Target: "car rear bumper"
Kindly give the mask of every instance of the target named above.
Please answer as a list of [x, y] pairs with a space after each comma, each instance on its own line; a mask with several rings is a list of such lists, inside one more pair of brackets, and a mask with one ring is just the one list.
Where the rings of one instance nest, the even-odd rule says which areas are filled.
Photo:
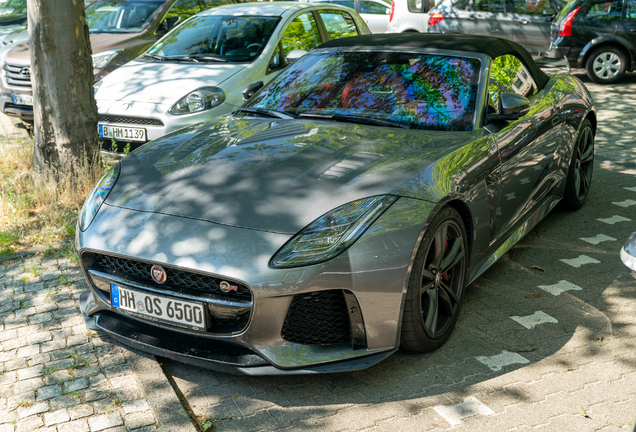
[[562, 59], [563, 57], [567, 57], [571, 49], [572, 48], [566, 47], [568, 48], [559, 48], [555, 47], [541, 53], [541, 56], [544, 57], [554, 59]]
[[0, 109], [5, 115], [20, 118], [26, 121], [32, 122], [34, 118], [33, 110], [33, 106], [23, 105], [18, 105], [13, 103], [13, 99], [11, 95], [2, 94], [0, 97]]

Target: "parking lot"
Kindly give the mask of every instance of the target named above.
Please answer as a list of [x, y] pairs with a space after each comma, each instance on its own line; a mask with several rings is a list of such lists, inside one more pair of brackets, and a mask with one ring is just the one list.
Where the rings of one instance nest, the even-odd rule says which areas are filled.
[[395, 431], [463, 430], [468, 431], [630, 431], [636, 418], [636, 285], [619, 260], [620, 245], [636, 227], [636, 130], [636, 74], [628, 75], [622, 83], [607, 87], [592, 85], [580, 70], [576, 74], [587, 83], [597, 103], [599, 118], [594, 184], [587, 202], [577, 213], [554, 211], [534, 230], [469, 287], [458, 324], [450, 340], [438, 351], [425, 355], [399, 351], [377, 366], [363, 371], [333, 375], [258, 377], [228, 375], [134, 353], [87, 329], [80, 316], [77, 299], [86, 286], [78, 267], [69, 259], [37, 255], [0, 261], [0, 432], [134, 431], [141, 432], [294, 430], [355, 431], [380, 430]]
[[636, 281], [627, 274], [618, 256], [623, 242], [636, 228], [636, 123], [636, 74], [628, 75], [622, 83], [607, 87], [592, 85], [582, 71], [576, 71], [593, 93], [599, 113], [593, 186], [588, 201], [577, 213], [554, 211], [531, 233], [469, 287], [459, 322], [452, 336], [443, 348], [426, 356], [400, 351], [382, 363], [365, 371], [335, 375], [280, 377], [240, 377], [216, 373], [161, 359], [165, 369], [199, 421], [206, 419], [219, 431], [276, 430], [422, 431], [435, 430], [495, 431], [513, 430], [588, 431], [630, 430], [636, 415]]

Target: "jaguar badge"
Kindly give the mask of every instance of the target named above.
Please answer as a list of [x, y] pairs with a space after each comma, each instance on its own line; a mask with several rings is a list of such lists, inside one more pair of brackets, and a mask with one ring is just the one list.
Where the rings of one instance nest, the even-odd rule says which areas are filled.
[[229, 283], [225, 281], [223, 281], [220, 283], [220, 287], [223, 292], [227, 293], [231, 291], [237, 291], [237, 286], [232, 285]]
[[165, 283], [167, 279], [167, 275], [165, 271], [161, 266], [155, 265], [153, 265], [150, 271], [152, 279], [156, 282], [160, 284], [164, 284]]

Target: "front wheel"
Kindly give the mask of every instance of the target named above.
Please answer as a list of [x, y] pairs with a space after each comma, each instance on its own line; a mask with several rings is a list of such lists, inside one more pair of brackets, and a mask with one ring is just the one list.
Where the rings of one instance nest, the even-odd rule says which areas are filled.
[[425, 352], [435, 350], [445, 343], [450, 336], [458, 318], [466, 284], [467, 272], [467, 242], [465, 229], [461, 217], [457, 211], [450, 207], [445, 207], [432, 221], [418, 250], [409, 282], [405, 303], [401, 336], [401, 346], [412, 351]]
[[563, 198], [561, 202], [561, 207], [567, 210], [578, 210], [583, 204], [588, 194], [591, 185], [594, 161], [594, 135], [591, 124], [586, 118], [583, 123], [575, 144], [574, 152], [569, 169]]
[[586, 71], [589, 78], [594, 82], [600, 84], [610, 84], [616, 82], [622, 78], [626, 71], [627, 65], [627, 60], [625, 54], [618, 48], [607, 46], [598, 49], [591, 53], [586, 62]]

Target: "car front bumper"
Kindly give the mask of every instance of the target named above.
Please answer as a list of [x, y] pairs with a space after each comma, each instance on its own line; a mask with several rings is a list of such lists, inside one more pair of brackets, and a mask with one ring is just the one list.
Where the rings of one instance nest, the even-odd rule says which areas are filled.
[[[76, 243], [81, 264], [90, 289], [82, 295], [80, 306], [88, 327], [106, 332], [120, 342], [154, 354], [217, 370], [258, 375], [351, 371], [368, 367], [383, 359], [399, 348], [402, 307], [410, 265], [424, 223], [412, 221], [412, 214], [427, 215], [433, 210], [433, 204], [403, 197], [385, 212], [356, 243], [341, 255], [325, 263], [292, 269], [273, 269], [268, 266], [269, 259], [291, 236], [265, 232], [166, 215], [123, 209], [104, 204], [97, 217], [84, 233], [78, 229]], [[194, 332], [124, 314], [111, 305], [108, 292], [85, 257], [96, 253], [133, 259], [208, 275], [248, 286], [252, 295], [246, 325], [237, 331], [217, 332], [212, 325], [208, 332]], [[294, 299], [339, 290], [344, 293], [351, 339], [345, 342], [316, 344], [291, 341], [283, 335]], [[116, 282], [140, 291], [162, 289], [161, 295], [182, 298], [180, 294], [168, 287], [146, 285], [111, 271], [105, 282]], [[230, 303], [217, 300], [207, 308], [212, 316]], [[198, 301], [211, 301], [203, 296]]]
[[7, 94], [2, 94], [0, 97], [0, 111], [8, 116], [17, 117], [24, 120], [28, 122], [32, 122], [34, 118], [33, 110], [33, 106], [23, 105], [18, 105], [14, 103], [11, 95]]
[[623, 263], [629, 272], [636, 278], [636, 233], [633, 233], [627, 241], [623, 247], [620, 252], [620, 256]]
[[198, 113], [176, 116], [167, 113], [171, 106], [159, 104], [140, 102], [127, 102], [103, 100], [98, 100], [99, 125], [104, 126], [130, 128], [139, 128], [145, 130], [146, 139], [141, 141], [131, 141], [124, 139], [115, 139], [115, 143], [111, 143], [111, 139], [103, 139], [103, 150], [114, 153], [123, 151], [126, 144], [130, 143], [133, 150], [148, 142], [187, 126], [209, 120], [235, 111], [237, 107], [226, 102], [215, 108]]

